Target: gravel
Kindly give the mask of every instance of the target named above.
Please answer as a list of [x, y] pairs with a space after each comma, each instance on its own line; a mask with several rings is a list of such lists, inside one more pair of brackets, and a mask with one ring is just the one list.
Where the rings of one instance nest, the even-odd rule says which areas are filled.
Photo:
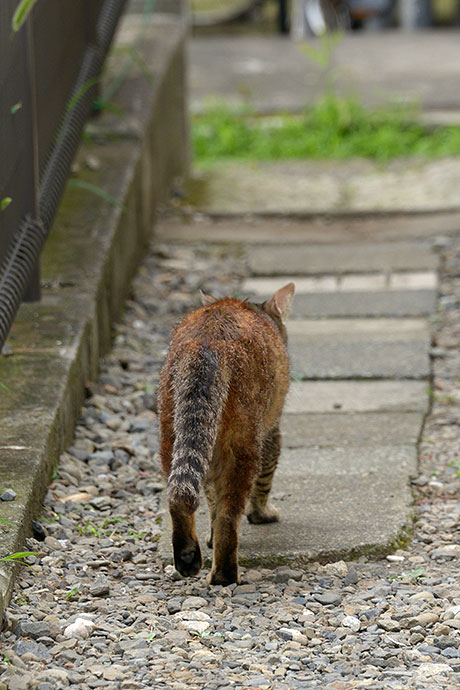
[[159, 502], [162, 486], [159, 465], [155, 390], [171, 327], [181, 314], [198, 304], [198, 288], [219, 295], [235, 292], [247, 269], [240, 249], [206, 246], [155, 246], [148, 255], [134, 283], [123, 321], [117, 325], [113, 351], [105, 360], [99, 380], [88, 385], [88, 395], [71, 445], [60, 458], [58, 474], [49, 488], [41, 518], [25, 548], [36, 553], [20, 571], [1, 635], [0, 690], [46, 690], [66, 688], [104, 688], [126, 690], [155, 687], [182, 690], [229, 688], [350, 690], [354, 688], [457, 688], [460, 684], [460, 452], [460, 347], [460, 238], [445, 238], [440, 248], [444, 260], [439, 313], [433, 319], [433, 407], [420, 443], [420, 477], [414, 484], [416, 518], [411, 542], [396, 551], [397, 559], [311, 564], [305, 568], [242, 569], [240, 585], [208, 587], [205, 570], [196, 578], [184, 580], [157, 556], [161, 518]]

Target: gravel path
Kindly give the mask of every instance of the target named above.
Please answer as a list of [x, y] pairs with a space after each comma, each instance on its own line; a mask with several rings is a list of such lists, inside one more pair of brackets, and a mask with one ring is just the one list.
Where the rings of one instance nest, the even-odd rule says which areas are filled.
[[206, 570], [195, 579], [178, 580], [171, 566], [164, 567], [156, 551], [162, 516], [158, 508], [162, 485], [159, 471], [155, 389], [171, 327], [181, 314], [198, 304], [198, 287], [219, 294], [232, 293], [248, 271], [240, 249], [204, 246], [156, 246], [146, 259], [135, 282], [123, 321], [116, 326], [113, 352], [106, 358], [98, 383], [88, 384], [88, 396], [71, 446], [61, 457], [33, 538], [25, 546], [36, 553], [20, 571], [1, 637], [0, 688], [48, 690], [68, 687], [121, 689], [162, 688], [181, 690], [228, 688], [348, 690], [354, 688], [458, 688], [460, 684], [460, 478], [459, 432], [460, 428], [460, 303], [460, 239], [439, 238], [445, 258], [440, 310], [434, 322], [434, 357], [433, 410], [420, 445], [420, 477], [415, 481], [416, 515], [412, 542], [383, 561], [360, 560], [322, 565], [314, 563], [302, 571], [284, 565], [276, 569], [242, 570], [241, 584], [225, 588], [206, 585]]

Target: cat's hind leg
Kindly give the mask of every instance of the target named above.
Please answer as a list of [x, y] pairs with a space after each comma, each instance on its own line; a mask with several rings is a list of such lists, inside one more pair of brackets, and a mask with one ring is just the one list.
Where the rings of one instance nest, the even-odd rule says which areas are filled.
[[184, 576], [192, 576], [197, 574], [200, 570], [203, 564], [201, 552], [196, 532], [195, 523], [195, 514], [188, 514], [182, 507], [175, 505], [170, 505], [170, 511], [173, 529], [172, 542], [173, 542], [174, 564], [177, 571]]
[[257, 457], [245, 450], [240, 450], [228, 464], [216, 483], [216, 515], [214, 520], [213, 555], [213, 563], [209, 580], [210, 584], [228, 585], [238, 581], [238, 535], [241, 519], [244, 513], [245, 506], [252, 484], [253, 477], [257, 466]]
[[274, 473], [276, 469], [281, 448], [281, 437], [278, 424], [269, 433], [263, 444], [262, 461], [259, 473], [255, 481], [250, 497], [246, 514], [249, 522], [255, 524], [261, 524], [279, 521], [279, 514], [276, 508], [267, 502], [272, 483]]
[[[197, 574], [202, 566], [202, 556], [196, 533], [194, 514], [190, 514], [185, 507], [177, 504], [170, 504], [169, 508], [172, 522], [172, 539], [175, 569], [184, 576], [192, 576]], [[160, 448], [160, 454], [164, 473], [167, 478], [170, 474], [173, 443], [173, 432], [169, 417], [163, 420]]]
[[208, 505], [210, 521], [210, 530], [208, 535], [206, 539], [206, 543], [209, 549], [213, 547], [214, 523], [215, 518], [216, 514], [216, 499], [215, 490], [212, 482], [208, 480], [204, 482], [204, 490]]

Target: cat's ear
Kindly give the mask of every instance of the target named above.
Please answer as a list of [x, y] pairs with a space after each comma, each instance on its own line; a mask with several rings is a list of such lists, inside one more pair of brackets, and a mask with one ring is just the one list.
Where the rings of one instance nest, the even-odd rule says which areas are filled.
[[295, 289], [295, 284], [291, 282], [278, 290], [264, 305], [265, 310], [275, 316], [285, 319], [288, 315], [290, 310], [291, 304]]
[[203, 307], [204, 306], [210, 305], [217, 301], [217, 299], [210, 295], [205, 293], [201, 290], [200, 291], [200, 296]]

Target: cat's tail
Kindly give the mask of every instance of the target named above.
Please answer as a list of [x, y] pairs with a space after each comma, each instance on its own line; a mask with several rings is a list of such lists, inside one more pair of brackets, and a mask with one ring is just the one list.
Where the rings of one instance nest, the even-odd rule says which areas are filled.
[[222, 365], [220, 353], [203, 346], [199, 351], [181, 360], [174, 373], [173, 381], [174, 395], [174, 440], [171, 468], [168, 480], [168, 497], [170, 505], [177, 505], [191, 514], [198, 508], [200, 486], [210, 464], [218, 432], [222, 411], [228, 390], [228, 383]]

